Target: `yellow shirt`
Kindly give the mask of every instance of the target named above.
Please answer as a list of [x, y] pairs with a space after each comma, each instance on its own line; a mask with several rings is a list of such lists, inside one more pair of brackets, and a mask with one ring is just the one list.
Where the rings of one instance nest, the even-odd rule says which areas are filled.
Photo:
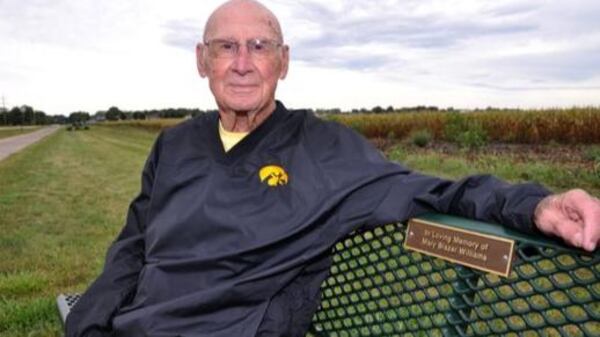
[[234, 146], [243, 139], [243, 138], [249, 134], [249, 132], [231, 132], [224, 129], [222, 125], [221, 121], [219, 121], [219, 132], [220, 138], [224, 148], [225, 152], [227, 152]]

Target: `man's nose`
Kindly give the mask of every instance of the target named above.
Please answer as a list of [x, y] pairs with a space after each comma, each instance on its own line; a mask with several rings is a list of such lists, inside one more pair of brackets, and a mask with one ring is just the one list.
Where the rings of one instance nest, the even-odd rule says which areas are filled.
[[232, 69], [236, 72], [242, 75], [252, 71], [252, 57], [248, 50], [247, 46], [241, 45], [235, 58], [233, 62]]

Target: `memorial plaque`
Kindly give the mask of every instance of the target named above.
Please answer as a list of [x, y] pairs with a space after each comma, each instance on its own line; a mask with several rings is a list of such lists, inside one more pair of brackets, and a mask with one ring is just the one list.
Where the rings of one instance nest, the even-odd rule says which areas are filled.
[[451, 227], [440, 224], [418, 219], [411, 219], [408, 224], [406, 238], [404, 244], [405, 248], [436, 257], [472, 268], [492, 273], [506, 277], [510, 274], [514, 249], [514, 240], [479, 233]]

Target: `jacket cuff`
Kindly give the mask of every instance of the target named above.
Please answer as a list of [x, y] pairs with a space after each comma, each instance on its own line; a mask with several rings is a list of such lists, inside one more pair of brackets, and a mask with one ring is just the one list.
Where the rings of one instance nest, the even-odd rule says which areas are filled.
[[519, 230], [531, 234], [540, 234], [541, 232], [537, 227], [534, 220], [535, 210], [538, 204], [550, 193], [548, 192], [547, 194], [543, 195], [530, 196], [523, 199], [514, 211], [513, 214], [513, 226]]

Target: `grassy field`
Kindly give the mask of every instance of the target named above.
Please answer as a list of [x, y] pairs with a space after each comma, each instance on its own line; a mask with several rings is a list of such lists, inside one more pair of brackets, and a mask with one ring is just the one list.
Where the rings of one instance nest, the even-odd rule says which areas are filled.
[[[122, 226], [128, 203], [137, 193], [139, 186], [139, 173], [156, 133], [129, 127], [109, 127], [93, 126], [90, 130], [73, 132], [62, 130], [0, 163], [0, 256], [5, 257], [0, 260], [0, 337], [35, 336], [61, 336], [62, 329], [54, 303], [55, 296], [62, 292], [82, 291], [101, 269], [106, 249]], [[567, 163], [539, 160], [522, 160], [519, 156], [484, 154], [485, 150], [476, 157], [471, 152], [439, 153], [432, 149], [421, 150], [408, 146], [390, 146], [387, 151], [391, 158], [403, 161], [409, 166], [432, 174], [455, 177], [478, 172], [491, 172], [515, 181], [530, 179], [561, 189], [571, 186], [583, 187], [600, 193], [600, 180], [594, 170], [589, 170], [587, 164]]]
[[532, 147], [522, 146], [512, 146], [493, 152], [493, 146], [484, 147], [480, 149], [470, 151], [453, 147], [442, 151], [434, 144], [424, 149], [408, 145], [402, 144], [391, 146], [385, 150], [388, 158], [398, 161], [413, 169], [438, 176], [454, 179], [467, 175], [489, 173], [515, 183], [531, 181], [543, 184], [553, 191], [558, 192], [577, 187], [585, 189], [596, 196], [600, 195], [600, 157], [596, 157], [596, 152], [600, 149], [593, 145], [575, 146], [549, 145]]
[[128, 202], [137, 192], [139, 184], [139, 173], [155, 135], [144, 131], [97, 128], [91, 131], [68, 132], [63, 130], [0, 163], [0, 257], [0, 317], [0, 336], [61, 336], [61, 328], [53, 299], [59, 292], [82, 290], [99, 271], [107, 247], [118, 231], [123, 221]]
[[41, 128], [40, 126], [27, 126], [23, 127], [0, 127], [0, 139], [14, 136], [26, 133], [32, 132]]

